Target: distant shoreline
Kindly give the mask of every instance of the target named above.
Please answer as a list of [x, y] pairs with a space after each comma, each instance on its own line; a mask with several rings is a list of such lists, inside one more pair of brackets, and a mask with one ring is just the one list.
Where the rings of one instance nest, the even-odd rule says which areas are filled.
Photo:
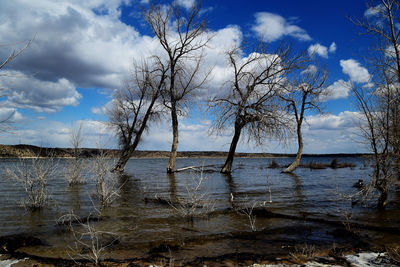
[[[0, 145], [0, 158], [21, 158], [46, 157], [69, 158], [73, 157], [73, 148], [55, 148], [41, 147], [30, 145], [20, 144], [18, 145]], [[177, 158], [225, 158], [228, 152], [220, 151], [178, 151]], [[242, 158], [284, 158], [295, 157], [295, 154], [275, 153], [252, 153], [241, 152], [235, 153], [235, 157]], [[116, 149], [106, 149], [84, 148], [80, 148], [79, 153], [81, 157], [88, 158], [98, 155], [102, 152], [104, 152], [110, 157], [118, 157], [120, 150]], [[134, 152], [131, 158], [169, 158], [169, 151], [138, 150]], [[303, 154], [303, 157], [361, 157], [370, 156], [370, 154], [362, 153], [340, 153], [334, 154], [330, 153], [328, 154]]]

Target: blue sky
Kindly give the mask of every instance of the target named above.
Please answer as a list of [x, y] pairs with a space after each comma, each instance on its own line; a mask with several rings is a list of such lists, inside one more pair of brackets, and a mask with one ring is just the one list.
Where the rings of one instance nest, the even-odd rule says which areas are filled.
[[[0, 108], [0, 117], [4, 118], [14, 111], [12, 128], [0, 135], [0, 143], [7, 144], [23, 143], [56, 147], [68, 147], [70, 129], [82, 123], [85, 137], [84, 146], [89, 147], [103, 146], [116, 147], [116, 141], [110, 130], [105, 127], [104, 107], [110, 102], [113, 90], [118, 89], [131, 70], [133, 60], [148, 56], [151, 51], [158, 51], [157, 43], [140, 15], [140, 9], [148, 7], [148, 0], [95, 0], [85, 1], [71, 0], [67, 1], [37, 0], [6, 0], [0, 2], [0, 60], [5, 59], [12, 49], [18, 49], [35, 36], [33, 43], [19, 57], [0, 71], [0, 87], [3, 91]], [[345, 86], [349, 78], [361, 85], [367, 85], [372, 76], [363, 60], [370, 43], [368, 36], [360, 36], [361, 29], [352, 24], [347, 17], [362, 18], [367, 10], [364, 0], [310, 1], [221, 1], [203, 0], [202, 5], [204, 16], [208, 24], [208, 31], [214, 34], [205, 64], [216, 67], [213, 72], [216, 78], [227, 63], [223, 51], [244, 39], [254, 41], [261, 35], [273, 46], [282, 41], [291, 43], [296, 50], [313, 50], [318, 61], [327, 67], [332, 98], [325, 102], [325, 115], [307, 114], [307, 123], [304, 127], [305, 153], [365, 152], [366, 148], [359, 141], [357, 122], [357, 113], [352, 104], [351, 94]], [[231, 137], [230, 131], [222, 136], [209, 135], [209, 127], [213, 117], [207, 112], [194, 109], [189, 111], [189, 116], [180, 118], [180, 136], [179, 150], [228, 150]], [[139, 149], [170, 150], [171, 132], [168, 119], [151, 126]], [[242, 142], [237, 151], [264, 152], [296, 152], [296, 140], [284, 146], [273, 140], [268, 140], [264, 146], [257, 147], [250, 143]], [[185, 9], [196, 0], [175, 0]], [[212, 80], [208, 91], [217, 90], [218, 81]]]

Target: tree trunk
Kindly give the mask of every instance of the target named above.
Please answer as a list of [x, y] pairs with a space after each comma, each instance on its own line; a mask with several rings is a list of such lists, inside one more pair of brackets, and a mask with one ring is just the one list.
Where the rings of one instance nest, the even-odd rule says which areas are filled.
[[284, 170], [283, 169], [282, 173], [291, 173], [299, 166], [303, 150], [303, 141], [301, 129], [301, 125], [298, 125], [297, 128], [298, 145], [298, 149], [295, 160]]
[[118, 161], [111, 171], [112, 172], [118, 172], [122, 173], [126, 164], [130, 158], [134, 150], [135, 149], [131, 150], [130, 147], [126, 147], [128, 148], [124, 148]]
[[223, 167], [220, 172], [223, 173], [231, 173], [232, 166], [235, 152], [240, 136], [242, 127], [240, 127], [236, 122], [235, 125], [235, 130], [234, 134], [230, 147], [226, 161]]
[[382, 210], [385, 209], [385, 208], [387, 204], [388, 193], [387, 190], [378, 190], [380, 191], [380, 195], [378, 199], [378, 209]]
[[153, 107], [158, 97], [158, 94], [157, 94], [153, 96], [150, 104], [143, 119], [142, 123], [139, 129], [139, 130], [135, 136], [134, 142], [131, 145], [129, 140], [129, 144], [126, 144], [116, 165], [115, 165], [111, 171], [114, 172], [123, 172], [126, 164], [135, 150], [139, 143], [141, 139], [141, 137], [143, 133], [146, 128], [148, 119], [150, 118], [150, 114], [152, 113]]
[[170, 156], [169, 161], [167, 168], [167, 173], [173, 173], [175, 170], [175, 164], [177, 155], [178, 139], [178, 121], [176, 108], [176, 104], [172, 102], [171, 111], [172, 126], [173, 134], [173, 140], [171, 148]]

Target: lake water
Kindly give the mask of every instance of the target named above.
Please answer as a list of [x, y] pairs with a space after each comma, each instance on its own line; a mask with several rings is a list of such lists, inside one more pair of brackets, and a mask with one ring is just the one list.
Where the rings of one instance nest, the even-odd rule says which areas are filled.
[[[249, 230], [247, 217], [234, 212], [229, 213], [223, 212], [232, 207], [232, 197], [237, 206], [244, 207], [256, 203], [276, 213], [325, 219], [332, 221], [342, 221], [346, 218], [358, 223], [397, 228], [400, 224], [400, 193], [392, 192], [390, 196], [390, 203], [386, 211], [379, 212], [371, 206], [351, 206], [351, 201], [345, 197], [358, 192], [352, 185], [360, 179], [368, 182], [371, 170], [364, 158], [351, 157], [339, 158], [338, 162], [352, 162], [356, 167], [348, 168], [311, 170], [307, 168], [297, 168], [295, 175], [281, 174], [281, 168], [273, 169], [267, 167], [273, 160], [282, 165], [288, 165], [293, 158], [235, 158], [232, 176], [223, 175], [218, 172], [202, 172], [205, 179], [200, 190], [201, 194], [215, 205], [212, 215], [189, 222], [181, 217], [172, 206], [157, 202], [156, 199], [175, 200], [187, 196], [187, 189], [200, 174], [195, 172], [186, 171], [170, 175], [166, 174], [167, 159], [131, 159], [126, 166], [126, 176], [118, 177], [118, 192], [120, 197], [115, 200], [111, 207], [106, 208], [101, 215], [103, 219], [96, 223], [96, 228], [116, 234], [124, 248], [135, 249], [138, 256], [146, 251], [139, 252], [143, 244], [162, 242], [166, 240], [187, 240], [201, 236], [209, 237], [228, 234], [232, 232]], [[51, 205], [39, 212], [28, 212], [21, 204], [25, 196], [24, 190], [19, 183], [9, 179], [4, 174], [0, 176], [0, 236], [19, 233], [28, 233], [45, 240], [47, 244], [46, 253], [53, 250], [55, 255], [73, 240], [69, 233], [60, 230], [56, 223], [59, 217], [71, 211], [83, 217], [95, 212], [96, 200], [91, 198], [96, 186], [90, 179], [85, 185], [69, 186], [62, 170], [68, 166], [69, 159], [60, 159], [58, 163], [59, 173], [49, 181], [48, 189], [51, 194]], [[178, 158], [176, 167], [221, 165], [225, 162], [223, 158], [187, 159]], [[259, 218], [256, 223], [257, 229], [267, 229], [277, 223], [277, 219]], [[334, 159], [327, 157], [308, 157], [302, 159], [302, 163], [318, 162], [329, 163]], [[2, 159], [0, 163], [2, 170], [15, 166], [20, 160]], [[315, 237], [315, 241], [326, 238], [323, 233]]]

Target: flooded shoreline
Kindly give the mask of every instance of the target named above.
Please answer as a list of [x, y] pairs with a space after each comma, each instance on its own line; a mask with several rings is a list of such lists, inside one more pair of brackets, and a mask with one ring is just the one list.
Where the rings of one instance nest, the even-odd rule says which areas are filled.
[[[234, 171], [230, 177], [216, 172], [183, 172], [170, 175], [165, 174], [166, 159], [131, 159], [128, 163], [125, 175], [118, 178], [118, 197], [112, 205], [97, 214], [96, 208], [97, 200], [91, 197], [96, 185], [89, 181], [83, 185], [68, 186], [62, 172], [49, 183], [52, 205], [42, 211], [32, 212], [24, 209], [18, 202], [24, 195], [23, 190], [2, 176], [0, 180], [0, 203], [3, 208], [0, 212], [1, 254], [21, 259], [26, 257], [39, 262], [53, 264], [58, 261], [67, 266], [73, 266], [74, 262], [92, 262], [87, 257], [91, 255], [90, 248], [81, 247], [75, 251], [79, 234], [86, 233], [89, 225], [94, 232], [103, 234], [99, 236], [105, 248], [99, 256], [102, 262], [112, 263], [116, 266], [144, 266], [172, 260], [178, 265], [198, 266], [205, 263], [210, 266], [239, 265], [247, 266], [255, 263], [296, 264], [296, 254], [304, 254], [338, 263], [343, 259], [343, 254], [352, 254], [366, 251], [385, 252], [388, 247], [400, 246], [400, 223], [399, 194], [393, 191], [387, 211], [378, 212], [371, 201], [364, 205], [352, 205], [350, 197], [358, 192], [352, 185], [360, 178], [366, 179], [370, 170], [362, 158], [339, 158], [338, 162], [350, 162], [354, 167], [335, 169], [320, 169], [314, 170], [303, 168], [296, 171], [297, 175], [280, 174], [280, 169], [271, 169], [267, 166], [274, 160], [284, 166], [291, 158], [240, 158], [235, 161]], [[199, 195], [212, 204], [206, 209], [205, 201], [197, 206], [188, 206], [188, 189], [199, 176], [205, 176]], [[221, 164], [221, 159], [179, 159], [177, 168], [188, 166], [203, 166]], [[72, 211], [81, 221], [61, 224], [57, 223], [59, 218]], [[328, 165], [333, 158], [305, 158], [303, 163], [321, 162]], [[15, 247], [8, 245], [7, 238], [17, 236], [23, 246]], [[184, 216], [182, 212], [189, 208], [193, 209], [192, 216]], [[9, 160], [0, 162], [5, 167], [16, 163]], [[67, 165], [69, 160], [60, 160], [60, 168]], [[29, 246], [27, 238], [38, 243]], [[85, 235], [82, 240], [89, 241], [92, 237]], [[305, 253], [304, 247], [315, 252]]]

